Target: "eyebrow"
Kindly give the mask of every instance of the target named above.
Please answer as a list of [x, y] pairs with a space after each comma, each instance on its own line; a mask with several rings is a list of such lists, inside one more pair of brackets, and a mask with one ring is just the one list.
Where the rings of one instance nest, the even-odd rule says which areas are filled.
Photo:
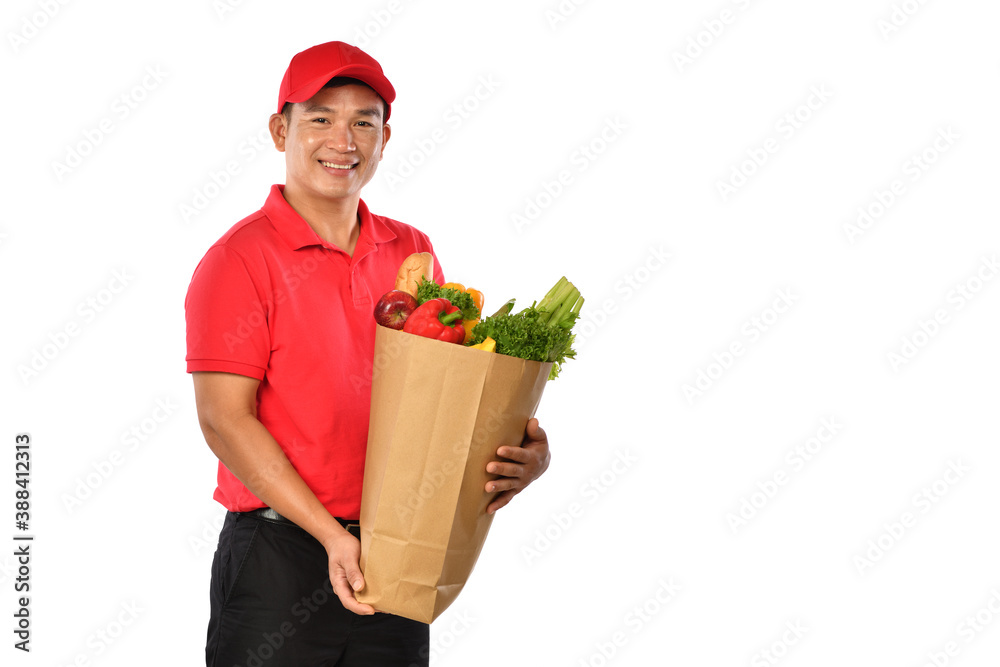
[[[359, 115], [380, 119], [381, 117], [381, 110], [375, 107], [368, 107], [357, 109], [352, 113]], [[304, 108], [303, 113], [315, 113], [334, 114], [337, 112], [330, 107], [314, 105], [309, 105]]]

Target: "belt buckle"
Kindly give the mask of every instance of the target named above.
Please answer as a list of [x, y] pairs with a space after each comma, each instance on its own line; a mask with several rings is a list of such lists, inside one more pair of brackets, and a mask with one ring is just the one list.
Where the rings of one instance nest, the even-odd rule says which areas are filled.
[[272, 521], [286, 523], [291, 523], [290, 521], [268, 506], [257, 510], [254, 513], [261, 517]]

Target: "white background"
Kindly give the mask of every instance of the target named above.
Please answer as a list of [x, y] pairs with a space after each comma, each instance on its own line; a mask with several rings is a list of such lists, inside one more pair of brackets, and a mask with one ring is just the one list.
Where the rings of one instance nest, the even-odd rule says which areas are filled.
[[[378, 57], [398, 91], [385, 159], [364, 197], [373, 210], [429, 232], [448, 277], [480, 287], [495, 306], [512, 296], [528, 304], [564, 274], [587, 296], [576, 359], [547, 390], [538, 417], [551, 436], [552, 470], [499, 515], [471, 581], [450, 610], [431, 626], [435, 665], [852, 665], [995, 664], [1000, 651], [1000, 555], [997, 427], [998, 312], [996, 183], [1000, 7], [990, 2], [719, 0], [712, 2], [356, 2], [71, 2], [15, 0], [4, 4], [2, 61], [5, 197], [0, 232], [4, 326], [2, 477], [10, 495], [0, 503], [3, 663], [8, 664], [195, 665], [203, 659], [210, 565], [222, 509], [211, 499], [216, 464], [198, 428], [185, 356], [183, 299], [193, 268], [213, 240], [262, 204], [270, 184], [283, 181], [283, 158], [260, 140], [287, 62], [299, 50], [333, 38], [354, 42]], [[13, 650], [14, 436], [32, 436], [32, 653]]]

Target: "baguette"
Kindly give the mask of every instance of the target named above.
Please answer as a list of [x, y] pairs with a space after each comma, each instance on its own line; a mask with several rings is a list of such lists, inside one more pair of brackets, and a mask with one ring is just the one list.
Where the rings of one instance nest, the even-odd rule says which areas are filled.
[[413, 253], [405, 259], [400, 267], [396, 278], [395, 289], [405, 291], [416, 297], [418, 285], [424, 277], [429, 281], [433, 281], [433, 257], [430, 252]]

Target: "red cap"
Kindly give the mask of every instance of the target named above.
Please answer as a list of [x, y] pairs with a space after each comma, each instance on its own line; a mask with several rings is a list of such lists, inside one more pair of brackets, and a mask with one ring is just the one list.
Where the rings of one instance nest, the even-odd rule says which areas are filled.
[[339, 41], [335, 41], [318, 45], [301, 52], [293, 57], [286, 71], [280, 86], [277, 112], [281, 113], [285, 103], [305, 102], [322, 89], [329, 80], [338, 76], [354, 78], [364, 82], [386, 101], [386, 113], [383, 121], [388, 120], [391, 102], [396, 98], [394, 88], [385, 76], [379, 63], [361, 49]]

